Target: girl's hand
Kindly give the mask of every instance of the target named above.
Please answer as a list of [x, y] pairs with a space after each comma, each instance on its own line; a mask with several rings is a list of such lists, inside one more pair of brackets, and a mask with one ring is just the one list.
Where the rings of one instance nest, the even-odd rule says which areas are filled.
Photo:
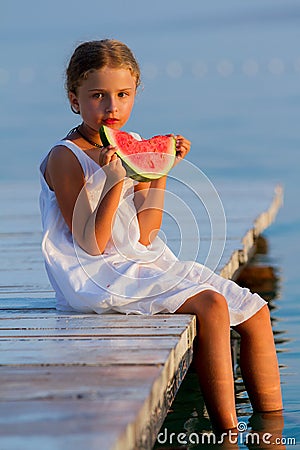
[[99, 160], [99, 164], [103, 169], [107, 177], [117, 182], [123, 180], [126, 175], [126, 171], [122, 164], [121, 160], [116, 154], [116, 148], [110, 145], [111, 146], [100, 148]]
[[190, 150], [191, 144], [191, 142], [180, 135], [175, 135], [176, 143], [176, 160], [175, 164], [176, 164], [186, 156]]
[[170, 136], [172, 136], [175, 138], [176, 142], [176, 158], [173, 167], [177, 165], [188, 153], [190, 151], [191, 143], [191, 142], [180, 135], [175, 135], [171, 134]]

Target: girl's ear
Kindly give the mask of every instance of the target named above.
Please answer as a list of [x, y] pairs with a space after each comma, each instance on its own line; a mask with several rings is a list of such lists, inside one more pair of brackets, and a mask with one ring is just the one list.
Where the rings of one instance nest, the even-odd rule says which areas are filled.
[[79, 103], [75, 93], [71, 92], [69, 92], [68, 95], [70, 103], [71, 109], [75, 114], [80, 114], [80, 112]]

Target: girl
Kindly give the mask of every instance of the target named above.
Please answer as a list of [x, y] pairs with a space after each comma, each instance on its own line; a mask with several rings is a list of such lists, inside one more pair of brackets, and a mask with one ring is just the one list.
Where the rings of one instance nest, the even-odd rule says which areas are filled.
[[[103, 124], [115, 129], [121, 129], [130, 117], [140, 79], [139, 67], [130, 49], [120, 41], [108, 40], [85, 42], [77, 47], [70, 60], [66, 74], [66, 86], [72, 112], [81, 116], [83, 122], [53, 147], [40, 166], [42, 189], [40, 199], [44, 235], [42, 245], [48, 275], [56, 294], [58, 309], [100, 313], [114, 312], [147, 314], [164, 313], [196, 314], [198, 327], [195, 349], [195, 364], [207, 409], [213, 424], [218, 430], [228, 430], [237, 426], [230, 344], [230, 326], [241, 334], [241, 369], [253, 408], [264, 412], [282, 409], [279, 374], [267, 303], [258, 296], [215, 274], [199, 263], [181, 262], [156, 235], [161, 226], [166, 177], [147, 183], [137, 183], [127, 177], [120, 160], [111, 146], [104, 148], [100, 140], [99, 129]], [[176, 135], [177, 163], [190, 151], [190, 142], [182, 136]]]

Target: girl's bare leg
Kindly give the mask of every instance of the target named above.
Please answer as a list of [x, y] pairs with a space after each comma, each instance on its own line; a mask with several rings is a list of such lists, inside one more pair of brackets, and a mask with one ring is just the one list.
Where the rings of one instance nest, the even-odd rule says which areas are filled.
[[282, 409], [282, 399], [281, 394], [279, 370], [269, 312], [267, 304], [248, 320], [235, 327], [235, 330], [241, 335], [240, 360], [240, 365], [243, 379], [254, 411], [262, 412], [273, 411], [277, 411]]
[[225, 298], [221, 295], [211, 290], [207, 290], [188, 299], [176, 312], [196, 315], [198, 328], [195, 345], [195, 352], [194, 361], [206, 407], [211, 420], [215, 428], [222, 430], [228, 430], [237, 427], [237, 421], [235, 405], [234, 384], [232, 366], [230, 340], [230, 323], [227, 303]]

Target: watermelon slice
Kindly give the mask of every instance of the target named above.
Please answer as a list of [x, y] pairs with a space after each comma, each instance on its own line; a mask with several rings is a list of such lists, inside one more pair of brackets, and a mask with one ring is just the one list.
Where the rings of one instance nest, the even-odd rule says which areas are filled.
[[176, 155], [176, 139], [172, 136], [155, 136], [147, 140], [137, 140], [130, 134], [126, 132], [112, 129], [103, 125], [99, 131], [102, 144], [105, 146], [111, 145], [117, 148], [116, 154], [121, 158], [123, 166], [125, 167], [127, 176], [139, 182], [148, 182], [160, 178], [168, 173], [173, 166]]

